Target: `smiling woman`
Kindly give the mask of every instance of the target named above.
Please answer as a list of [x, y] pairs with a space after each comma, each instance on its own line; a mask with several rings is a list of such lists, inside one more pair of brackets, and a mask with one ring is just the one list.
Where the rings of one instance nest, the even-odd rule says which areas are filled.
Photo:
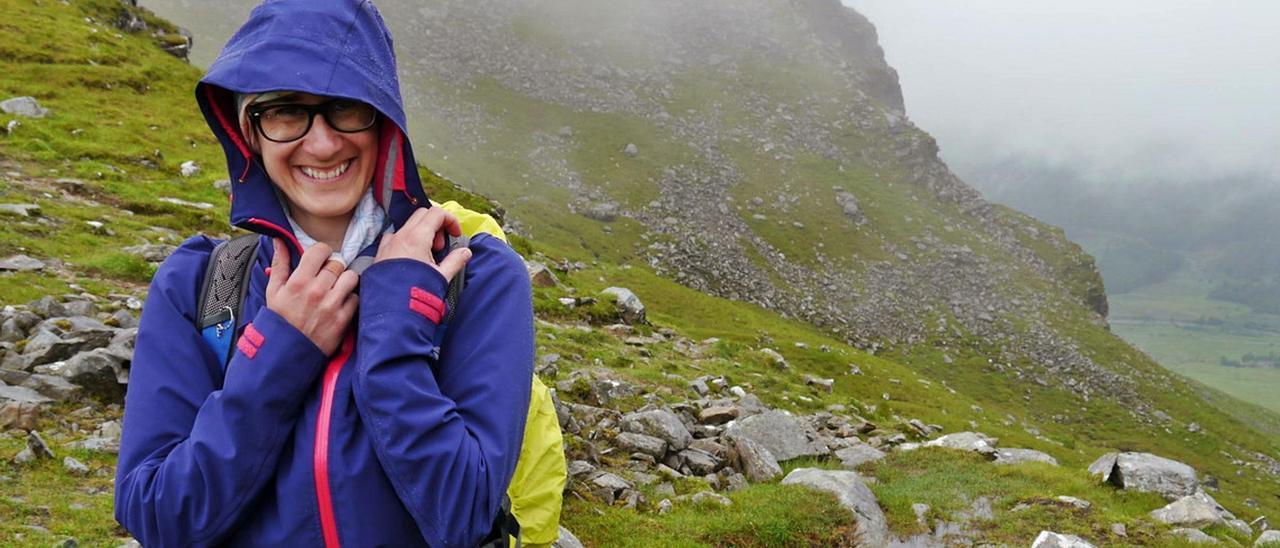
[[[159, 268], [152, 282], [135, 345], [116, 480], [116, 518], [145, 545], [318, 545], [473, 546], [487, 538], [505, 546], [511, 515], [503, 505], [520, 453], [532, 384], [533, 324], [530, 283], [521, 258], [498, 237], [477, 233], [468, 245], [446, 250], [445, 239], [462, 235], [458, 218], [428, 201], [413, 161], [389, 35], [377, 10], [366, 0], [275, 0], [257, 7], [196, 88], [196, 97], [211, 129], [223, 146], [233, 183], [231, 222], [259, 234], [257, 247], [223, 247], [250, 250], [245, 284], [227, 281], [218, 242], [199, 236], [189, 239]], [[239, 307], [215, 307], [218, 324], [196, 327], [206, 303], [239, 289]], [[467, 286], [465, 300], [446, 300], [446, 290], [456, 276]], [[213, 344], [229, 329], [237, 343], [221, 348]]]

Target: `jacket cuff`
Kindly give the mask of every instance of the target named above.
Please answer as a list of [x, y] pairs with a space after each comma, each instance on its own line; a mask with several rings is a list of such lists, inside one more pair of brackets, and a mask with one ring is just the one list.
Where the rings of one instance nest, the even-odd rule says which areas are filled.
[[[224, 389], [240, 385], [244, 388], [257, 390], [272, 379], [289, 378], [313, 378], [323, 366], [327, 357], [309, 338], [278, 314], [264, 306], [260, 308], [252, 321], [245, 326], [236, 344], [236, 349], [228, 366]], [[296, 383], [304, 389], [309, 385], [305, 383]]]
[[447, 314], [447, 306], [444, 299], [449, 284], [438, 271], [425, 263], [412, 259], [391, 259], [379, 262], [366, 269], [361, 277], [359, 322], [362, 326], [383, 324], [390, 322], [400, 325], [414, 333], [424, 342], [432, 342], [438, 327]]

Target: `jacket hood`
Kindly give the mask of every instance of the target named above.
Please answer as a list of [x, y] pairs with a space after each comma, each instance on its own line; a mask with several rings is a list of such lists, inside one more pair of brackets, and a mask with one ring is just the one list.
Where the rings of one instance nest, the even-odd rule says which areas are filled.
[[431, 207], [418, 176], [409, 140], [397, 73], [392, 38], [375, 6], [369, 0], [267, 0], [253, 10], [245, 24], [233, 35], [196, 88], [196, 98], [208, 124], [223, 146], [232, 183], [231, 223], [237, 227], [287, 239], [301, 252], [275, 188], [259, 160], [249, 149], [240, 132], [235, 94], [287, 90], [359, 100], [373, 105], [382, 114], [376, 167], [373, 177], [374, 196], [398, 228], [417, 207]]

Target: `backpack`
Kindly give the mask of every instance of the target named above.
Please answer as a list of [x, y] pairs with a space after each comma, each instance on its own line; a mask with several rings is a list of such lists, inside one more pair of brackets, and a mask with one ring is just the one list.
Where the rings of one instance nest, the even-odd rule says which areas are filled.
[[[515, 471], [492, 532], [481, 546], [508, 546], [507, 539], [513, 539], [516, 546], [524, 544], [543, 545], [557, 541], [563, 493], [567, 475], [562, 436], [549, 389], [534, 375], [522, 446]], [[201, 284], [196, 326], [225, 369], [230, 360], [234, 346], [236, 318], [241, 314], [249, 277], [261, 238], [256, 234], [245, 234], [218, 244], [213, 251]], [[483, 231], [506, 242], [506, 237], [498, 223], [491, 216], [466, 209], [453, 200], [443, 204], [431, 203], [455, 214], [460, 222], [464, 236], [448, 239], [450, 249], [469, 245], [469, 237]], [[442, 328], [451, 320], [465, 285], [465, 267], [450, 282], [446, 294], [446, 315], [441, 321]]]

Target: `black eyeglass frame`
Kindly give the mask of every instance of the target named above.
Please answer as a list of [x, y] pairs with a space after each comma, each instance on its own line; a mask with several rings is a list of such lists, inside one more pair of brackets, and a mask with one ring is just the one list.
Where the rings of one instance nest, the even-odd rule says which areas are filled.
[[[374, 107], [374, 115], [368, 125], [358, 129], [346, 130], [338, 128], [333, 122], [331, 106], [338, 103], [348, 103], [358, 105], [367, 103], [346, 99], [333, 99], [312, 105], [300, 103], [279, 103], [248, 107], [247, 112], [251, 124], [256, 132], [262, 137], [270, 141], [278, 143], [287, 143], [299, 140], [308, 134], [313, 125], [315, 116], [321, 114], [331, 129], [340, 133], [357, 133], [368, 130], [376, 125], [382, 114]], [[278, 107], [289, 107], [298, 108], [308, 113], [307, 123], [303, 131], [295, 138], [283, 140], [275, 139], [267, 135], [261, 124], [261, 115], [267, 111]]]

